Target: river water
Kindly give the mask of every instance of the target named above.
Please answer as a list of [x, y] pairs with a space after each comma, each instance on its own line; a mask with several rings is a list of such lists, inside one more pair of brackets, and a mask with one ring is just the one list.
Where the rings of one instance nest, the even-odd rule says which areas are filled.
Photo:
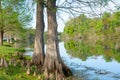
[[[98, 53], [99, 54], [93, 54], [86, 57], [87, 56], [84, 56], [80, 57], [82, 58], [78, 57], [82, 55], [77, 55], [75, 56], [71, 54], [77, 54], [75, 53], [70, 54], [72, 53], [70, 52], [78, 52], [77, 50], [75, 51], [71, 50], [67, 50], [67, 48], [65, 48], [65, 44], [64, 42], [60, 42], [59, 44], [60, 54], [62, 58], [65, 63], [72, 71], [74, 76], [79, 79], [86, 80], [120, 80], [120, 68], [119, 70], [120, 66], [119, 60], [120, 56], [119, 58], [120, 53], [117, 53], [118, 58], [117, 60], [113, 58], [112, 58], [109, 56], [106, 58], [106, 56], [102, 54]], [[24, 54], [31, 56], [32, 56], [33, 52], [32, 50], [29, 50], [29, 48], [26, 48], [26, 53]], [[114, 54], [114, 52], [111, 56], [115, 56], [117, 55], [112, 55]], [[82, 53], [83, 52], [79, 52], [78, 54]], [[86, 48], [85, 51], [87, 51]], [[106, 54], [109, 55], [110, 55], [111, 54]]]

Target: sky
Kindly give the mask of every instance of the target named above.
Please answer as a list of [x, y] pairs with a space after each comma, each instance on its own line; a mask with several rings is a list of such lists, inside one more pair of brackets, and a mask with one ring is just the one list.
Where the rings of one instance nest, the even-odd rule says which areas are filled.
[[[67, 10], [60, 8], [62, 9], [58, 10], [57, 15], [58, 28], [58, 32], [63, 32], [65, 25], [66, 22], [72, 18], [73, 18], [79, 15], [84, 13], [89, 17], [93, 16], [91, 17], [98, 15], [96, 16], [100, 16], [97, 14], [101, 14], [106, 11], [109, 12], [114, 12], [115, 10], [115, 6], [120, 4], [120, 0], [114, 0], [114, 3], [113, 2], [109, 2], [107, 7], [98, 5], [95, 7], [91, 9], [91, 7], [87, 7], [85, 6], [85, 7], [81, 7], [85, 5], [87, 4], [76, 4], [75, 2], [71, 3], [73, 6], [80, 6], [80, 7], [82, 8], [80, 8], [79, 7], [72, 9], [74, 10], [76, 10], [72, 12], [72, 10], [71, 10], [71, 14], [65, 12], [69, 12], [69, 10], [65, 9]], [[32, 25], [34, 29], [36, 25], [36, 11], [34, 15], [33, 14], [33, 18]], [[44, 10], [45, 14], [44, 13], [45, 17], [45, 31], [47, 31], [47, 25], [48, 27], [47, 23], [47, 19], [46, 10]], [[58, 0], [57, 5], [60, 6], [64, 6], [64, 3], [62, 3], [66, 0]], [[72, 13], [75, 14], [77, 15], [72, 15]], [[114, 4], [115, 2], [117, 4]], [[71, 0], [67, 0], [69, 1]]]

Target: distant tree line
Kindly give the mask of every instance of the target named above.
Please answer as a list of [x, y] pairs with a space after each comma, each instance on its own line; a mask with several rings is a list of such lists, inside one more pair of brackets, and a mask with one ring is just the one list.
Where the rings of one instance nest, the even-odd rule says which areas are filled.
[[[64, 30], [63, 34], [66, 36], [70, 37], [77, 36], [77, 37], [79, 36], [80, 38], [86, 36], [92, 36], [94, 35], [93, 34], [97, 36], [109, 34], [112, 34], [112, 36], [114, 32], [115, 34], [113, 35], [119, 35], [120, 29], [120, 12], [116, 12], [112, 13], [104, 12], [102, 16], [100, 17], [98, 17], [90, 18], [83, 14], [82, 14], [79, 16], [75, 18], [70, 19], [66, 24]], [[91, 33], [92, 35], [90, 35]]]

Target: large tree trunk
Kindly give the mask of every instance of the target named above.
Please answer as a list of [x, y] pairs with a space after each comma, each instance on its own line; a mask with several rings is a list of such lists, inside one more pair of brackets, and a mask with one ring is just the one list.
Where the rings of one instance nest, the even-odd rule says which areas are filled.
[[0, 30], [0, 45], [3, 45], [3, 30]]
[[[45, 77], [51, 78], [49, 77], [51, 77], [51, 73], [55, 75], [56, 76], [56, 80], [62, 80], [62, 78], [66, 76], [66, 75], [71, 73], [71, 72], [65, 65], [62, 61], [61, 57], [60, 56], [58, 43], [57, 28], [58, 27], [56, 17], [56, 10], [57, 12], [56, 4], [56, 0], [47, 0], [47, 9], [48, 25], [48, 34], [47, 38], [46, 51], [46, 55], [44, 64], [44, 68], [45, 72], [44, 70]], [[59, 74], [61, 75], [58, 75]]]
[[40, 66], [44, 64], [45, 53], [44, 52], [44, 16], [43, 11], [44, 7], [43, 6], [43, 1], [45, 0], [36, 0], [38, 1], [37, 4], [37, 11], [36, 22], [37, 20], [36, 25], [36, 30], [35, 39], [34, 48], [34, 52], [32, 62], [36, 65]]
[[0, 0], [0, 12], [1, 16], [0, 21], [0, 45], [3, 45], [3, 32], [4, 34], [3, 27], [3, 22], [2, 9], [2, 5], [1, 4], [2, 4], [1, 0]]

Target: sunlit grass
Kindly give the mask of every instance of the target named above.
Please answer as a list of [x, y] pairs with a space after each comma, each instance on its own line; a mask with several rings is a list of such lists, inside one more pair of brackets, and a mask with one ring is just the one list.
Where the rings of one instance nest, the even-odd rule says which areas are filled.
[[24, 48], [16, 48], [12, 45], [14, 44], [5, 43], [4, 44], [0, 46], [0, 55], [6, 55], [17, 52], [24, 52], [25, 51]]
[[[21, 56], [19, 55], [14, 54], [17, 52], [21, 52], [21, 53], [25, 51], [24, 48], [16, 48], [12, 45], [14, 44], [4, 43], [4, 45], [0, 46], [0, 58], [3, 57], [5, 57], [5, 59], [8, 65], [8, 67], [3, 66], [1, 67], [0, 65], [0, 80], [45, 80], [45, 75], [44, 77], [43, 73], [39, 73], [39, 71], [35, 72], [37, 73], [36, 76], [33, 75], [35, 70], [35, 66], [34, 65], [30, 67], [31, 71], [30, 75], [27, 75], [26, 70], [27, 72], [27, 67], [25, 66], [21, 66], [21, 62], [25, 60], [28, 61], [32, 60], [31, 59], [31, 57], [29, 56], [24, 56], [24, 59], [20, 59]], [[10, 66], [9, 64], [9, 60], [13, 59], [14, 57], [16, 62], [17, 62], [16, 66], [15, 67], [13, 62]], [[66, 80], [72, 80], [71, 78], [69, 79], [69, 78]], [[12, 57], [9, 56], [12, 55]]]
[[[21, 67], [20, 64], [16, 66], [10, 65], [6, 68], [7, 67], [0, 67], [0, 80], [38, 80], [38, 76], [40, 75], [33, 76], [33, 72], [29, 75], [26, 74], [26, 67]], [[24, 48], [15, 48], [13, 44], [10, 44], [6, 42], [4, 42], [4, 44], [0, 46], [0, 59], [1, 57], [5, 57], [5, 58], [7, 61], [8, 64], [10, 56], [11, 54], [13, 58], [20, 59], [18, 57], [20, 56], [13, 56], [17, 54], [14, 53], [18, 52], [22, 52], [21, 53], [25, 52]], [[27, 60], [31, 58], [27, 57], [26, 57]]]
[[0, 80], [38, 80], [38, 76], [40, 75], [33, 76], [33, 74], [29, 75], [26, 74], [26, 70], [21, 68], [20, 66], [15, 66], [17, 67], [13, 66], [9, 66], [8, 68], [1, 67], [0, 70]]

